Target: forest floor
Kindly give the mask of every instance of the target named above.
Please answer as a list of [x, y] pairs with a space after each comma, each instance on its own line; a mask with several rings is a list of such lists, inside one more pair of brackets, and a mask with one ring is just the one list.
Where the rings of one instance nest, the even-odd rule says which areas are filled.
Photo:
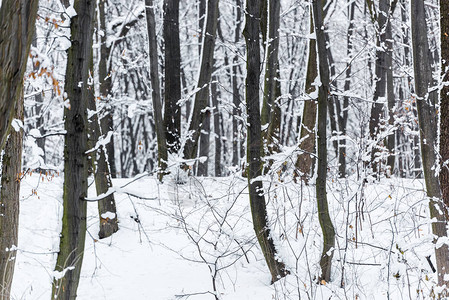
[[[431, 296], [436, 278], [426, 257], [435, 264], [427, 200], [423, 192], [424, 186], [422, 180], [386, 179], [371, 183], [351, 177], [344, 180], [328, 179], [328, 199], [337, 237], [333, 263], [332, 282], [317, 284], [322, 237], [318, 221], [314, 187], [267, 177], [265, 182], [272, 236], [279, 251], [279, 258], [285, 262], [292, 274], [270, 286], [270, 276], [252, 229], [246, 179], [237, 175], [223, 178], [189, 178], [185, 184], [176, 184], [168, 178], [164, 184], [159, 184], [155, 178], [146, 176], [138, 180], [124, 179], [114, 180], [120, 230], [110, 238], [98, 240], [97, 203], [88, 202], [88, 229], [78, 299], [106, 299], [110, 300], [145, 299], [215, 299], [244, 300], [302, 299], [426, 299]], [[18, 251], [12, 291], [13, 299], [50, 299], [53, 273], [59, 242], [62, 208], [62, 176], [43, 176], [36, 173], [22, 180]], [[92, 185], [89, 196], [97, 196]]]

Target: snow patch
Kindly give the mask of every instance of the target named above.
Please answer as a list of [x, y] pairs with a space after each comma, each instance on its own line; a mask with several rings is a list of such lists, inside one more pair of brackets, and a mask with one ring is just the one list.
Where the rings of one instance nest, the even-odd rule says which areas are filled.
[[101, 213], [101, 218], [104, 219], [114, 219], [116, 216], [116, 214], [112, 212], [108, 212], [110, 211], [106, 212], [102, 214]]
[[62, 271], [56, 271], [56, 270], [52, 272], [53, 278], [57, 280], [58, 280], [64, 277], [67, 272], [68, 271], [73, 270], [76, 268], [73, 266], [71, 266], [66, 268]]
[[66, 10], [66, 14], [70, 17], [68, 18], [72, 18], [77, 15], [77, 13], [73, 6], [71, 4]]
[[19, 132], [22, 127], [23, 129], [23, 122], [21, 120], [17, 119], [13, 119], [11, 124], [15, 131], [15, 132]]

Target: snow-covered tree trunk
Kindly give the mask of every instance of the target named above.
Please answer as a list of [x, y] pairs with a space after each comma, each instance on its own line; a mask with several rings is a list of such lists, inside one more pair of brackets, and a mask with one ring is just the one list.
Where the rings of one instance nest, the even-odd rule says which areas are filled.
[[150, 72], [150, 76], [152, 91], [153, 114], [155, 119], [155, 125], [157, 140], [158, 162], [158, 168], [160, 169], [159, 180], [162, 180], [167, 166], [167, 159], [168, 159], [166, 138], [163, 123], [161, 96], [159, 76], [158, 65], [157, 37], [156, 34], [156, 25], [153, 0], [145, 0], [146, 9], [147, 29], [148, 34], [149, 46]]
[[335, 243], [335, 230], [330, 216], [328, 207], [326, 185], [328, 163], [327, 156], [327, 105], [329, 94], [329, 84], [330, 82], [326, 43], [326, 37], [324, 31], [324, 23], [323, 0], [313, 0], [312, 6], [316, 36], [317, 49], [317, 53], [319, 65], [318, 71], [321, 84], [318, 88], [318, 104], [317, 111], [318, 115], [317, 122], [317, 168], [316, 193], [318, 208], [318, 216], [323, 235], [323, 249], [320, 261], [321, 271], [320, 281], [324, 280], [326, 282], [330, 282], [332, 260]]
[[247, 172], [249, 196], [254, 229], [272, 277], [272, 282], [276, 281], [288, 274], [284, 264], [276, 259], [276, 250], [270, 233], [270, 229], [267, 223], [267, 213], [262, 181], [254, 180], [262, 174], [262, 140], [260, 110], [259, 85], [261, 61], [260, 58], [260, 40], [259, 36], [260, 32], [259, 22], [260, 18], [260, 0], [248, 0], [246, 4], [246, 25], [244, 31], [247, 48], [247, 66], [246, 89], [246, 100], [248, 120], [247, 131], [248, 135], [247, 144], [248, 149], [247, 154], [248, 167]]
[[[440, 238], [447, 237], [447, 209], [443, 204], [441, 200], [441, 193], [438, 174], [434, 171], [437, 161], [436, 151], [437, 133], [437, 119], [436, 110], [429, 100], [429, 86], [432, 81], [432, 74], [429, 67], [430, 62], [428, 55], [429, 51], [425, 11], [424, 0], [411, 0], [411, 19], [413, 58], [416, 99], [419, 123], [422, 162], [424, 173], [427, 195], [430, 199], [429, 205], [431, 218], [435, 218], [437, 220], [432, 222], [432, 231], [436, 238]], [[435, 249], [439, 285], [441, 285], [449, 283], [445, 276], [449, 270], [449, 251], [447, 243]]]
[[206, 19], [206, 23], [203, 38], [201, 60], [201, 64], [199, 73], [199, 77], [197, 85], [198, 91], [195, 96], [194, 108], [190, 119], [189, 130], [189, 136], [186, 141], [184, 148], [184, 157], [188, 159], [196, 158], [198, 146], [198, 142], [202, 127], [203, 122], [206, 118], [208, 111], [206, 108], [209, 102], [209, 94], [210, 83], [214, 65], [214, 56], [216, 35], [218, 19], [218, 6], [219, 0], [209, 0], [207, 4]]

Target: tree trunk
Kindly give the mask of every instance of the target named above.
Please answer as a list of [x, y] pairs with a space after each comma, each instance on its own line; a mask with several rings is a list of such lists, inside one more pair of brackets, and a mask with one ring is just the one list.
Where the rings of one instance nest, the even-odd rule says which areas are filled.
[[198, 162], [198, 168], [197, 175], [200, 176], [208, 176], [209, 150], [210, 152], [210, 135], [211, 115], [211, 111], [207, 110], [205, 118], [204, 118], [201, 130], [200, 143], [200, 147], [199, 156], [202, 157], [206, 157], [206, 160], [203, 162]]
[[261, 61], [260, 60], [260, 41], [259, 37], [260, 31], [259, 23], [260, 17], [260, 0], [248, 0], [246, 6], [246, 25], [244, 31], [247, 48], [247, 67], [246, 90], [246, 100], [248, 120], [247, 130], [248, 136], [247, 145], [248, 149], [247, 153], [248, 169], [248, 185], [251, 209], [254, 229], [260, 246], [263, 253], [272, 277], [272, 282], [276, 281], [288, 274], [284, 264], [276, 260], [276, 250], [270, 234], [269, 224], [267, 222], [267, 213], [262, 181], [254, 179], [260, 176], [262, 171], [262, 161], [261, 156], [262, 142], [259, 95], [259, 85]]
[[[394, 118], [395, 99], [394, 90], [393, 67], [393, 44], [392, 25], [390, 19], [386, 26], [386, 66], [387, 88], [388, 119], [389, 130], [392, 130], [395, 125]], [[390, 174], [395, 173], [395, 133], [394, 131], [387, 136], [387, 145], [388, 152], [387, 165], [389, 169]]]
[[333, 254], [333, 249], [335, 245], [335, 231], [329, 213], [326, 188], [327, 168], [327, 139], [326, 135], [327, 111], [327, 103], [329, 95], [329, 68], [327, 56], [326, 41], [324, 30], [324, 23], [323, 0], [313, 0], [312, 5], [316, 35], [317, 51], [319, 62], [319, 74], [321, 84], [318, 89], [318, 121], [317, 132], [318, 136], [317, 143], [317, 154], [318, 162], [317, 167], [316, 194], [318, 206], [318, 216], [323, 235], [323, 250], [320, 261], [321, 270], [320, 283], [323, 279], [326, 283], [330, 281], [332, 260]]
[[[233, 155], [232, 162], [233, 166], [238, 166], [240, 161], [239, 150], [239, 145], [243, 144], [242, 140], [239, 133], [239, 126], [242, 127], [243, 125], [239, 117], [242, 115], [240, 110], [240, 106], [241, 100], [238, 85], [238, 69], [237, 65], [239, 61], [239, 57], [237, 53], [233, 57], [232, 74], [232, 87], [233, 109], [232, 121]], [[234, 42], [236, 46], [239, 42], [240, 38], [241, 18], [241, 0], [236, 0], [236, 23], [234, 35]]]
[[[338, 120], [339, 134], [343, 136], [343, 138], [339, 139], [338, 155], [339, 167], [339, 178], [345, 178], [346, 174], [346, 132], [348, 116], [349, 101], [349, 97], [345, 96], [343, 99], [343, 105], [342, 109], [339, 109], [337, 118]], [[356, 2], [352, 2], [349, 9], [349, 22], [347, 42], [347, 51], [348, 59], [352, 59], [353, 53], [353, 45], [354, 23], [354, 15], [356, 6]], [[351, 83], [351, 74], [352, 68], [348, 61], [346, 68], [346, 75], [344, 87], [344, 91], [345, 93], [349, 92]], [[342, 107], [339, 104], [338, 107]]]
[[4, 148], [12, 119], [23, 87], [23, 75], [25, 71], [31, 42], [35, 28], [35, 22], [37, 14], [38, 0], [3, 0], [0, 10], [0, 103], [0, 149]]
[[218, 78], [214, 76], [212, 79], [211, 89], [211, 93], [212, 105], [214, 107], [215, 111], [213, 115], [214, 122], [215, 156], [214, 164], [215, 174], [216, 177], [222, 177], [221, 165], [222, 166], [221, 160], [222, 154], [222, 135], [220, 129], [221, 113], [218, 107], [218, 102], [219, 92], [217, 86]]
[[197, 153], [198, 141], [202, 129], [202, 125], [207, 113], [206, 107], [209, 102], [209, 93], [210, 83], [214, 65], [214, 55], [218, 16], [218, 6], [219, 0], [209, 0], [207, 6], [205, 34], [203, 36], [202, 57], [198, 82], [198, 91], [195, 96], [194, 108], [190, 119], [189, 132], [189, 136], [186, 141], [184, 149], [184, 157], [187, 159], [191, 159], [196, 158]]
[[[440, 153], [441, 157], [440, 182], [442, 195], [442, 199], [446, 209], [449, 207], [449, 127], [449, 86], [443, 85], [441, 90], [440, 99]], [[440, 1], [440, 21], [441, 27], [440, 31], [441, 37], [441, 53], [442, 81], [447, 81], [447, 77], [449, 69], [449, 2], [445, 1]], [[443, 257], [447, 263], [448, 256]], [[448, 283], [443, 280], [439, 283]], [[447, 213], [445, 222], [447, 222]], [[443, 264], [444, 265], [448, 271], [447, 266]]]
[[[99, 64], [99, 72], [100, 94], [101, 99], [106, 103], [108, 112], [100, 121], [101, 131], [105, 134], [111, 131], [114, 132], [113, 123], [113, 108], [110, 102], [111, 101], [110, 94], [112, 87], [112, 77], [110, 73], [110, 66], [107, 65], [111, 49], [108, 45], [107, 38], [108, 37], [106, 23], [106, 7], [108, 0], [102, 0], [98, 2], [98, 6], [100, 23], [100, 27], [104, 34], [101, 37], [100, 59]], [[115, 158], [114, 135], [112, 135], [110, 141], [106, 146], [106, 149], [110, 171], [112, 178], [117, 178], [117, 171], [115, 162]]]
[[153, 4], [153, 0], [145, 0], [146, 10], [147, 27], [149, 43], [150, 74], [151, 85], [152, 89], [152, 100], [157, 140], [158, 157], [159, 179], [161, 182], [167, 166], [168, 153], [167, 155], [167, 144], [164, 129], [163, 122], [161, 98], [158, 65], [158, 56], [157, 45], [156, 26], [155, 17]]
[[[1, 279], [0, 300], [7, 300], [11, 299], [11, 285], [13, 277], [16, 252], [14, 247], [18, 245], [19, 209], [19, 199], [22, 159], [23, 130], [16, 131], [13, 129], [11, 131], [5, 147], [2, 162], [2, 169], [0, 203], [0, 269]], [[17, 107], [15, 113], [15, 118], [23, 121], [23, 96], [18, 98]]]
[[[318, 76], [318, 71], [316, 47], [316, 39], [309, 39], [309, 52], [306, 79], [306, 87], [305, 89], [306, 93], [311, 99], [304, 102], [303, 115], [300, 134], [300, 143], [299, 147], [301, 151], [297, 158], [295, 166], [299, 172], [296, 175], [306, 182], [311, 175], [314, 161], [315, 143], [315, 132], [317, 112], [316, 91], [317, 88], [314, 84], [315, 80]], [[311, 12], [310, 17], [310, 27], [311, 33], [313, 33], [314, 27], [313, 17]]]
[[67, 65], [64, 90], [70, 103], [70, 108], [64, 108], [65, 129], [66, 131], [64, 151], [64, 182], [62, 230], [61, 234], [59, 252], [55, 269], [61, 273], [53, 280], [52, 299], [75, 299], [80, 275], [84, 249], [86, 229], [86, 203], [84, 199], [87, 195], [88, 159], [86, 153], [88, 149], [88, 133], [87, 108], [90, 90], [88, 85], [89, 69], [92, 52], [92, 39], [94, 24], [96, 2], [75, 0], [74, 9], [78, 14], [71, 19], [71, 46], [68, 51]]
[[[411, 19], [414, 73], [417, 110], [418, 114], [420, 133], [422, 162], [426, 186], [427, 195], [430, 199], [429, 205], [430, 211], [430, 218], [438, 220], [432, 223], [432, 231], [436, 238], [435, 243], [438, 238], [447, 236], [447, 209], [441, 201], [441, 194], [438, 174], [435, 174], [434, 168], [437, 160], [435, 149], [437, 138], [437, 128], [435, 107], [430, 104], [428, 99], [429, 85], [432, 81], [432, 75], [429, 66], [427, 27], [425, 16], [424, 0], [411, 0]], [[449, 268], [449, 250], [447, 245], [445, 243], [440, 247], [435, 249], [439, 285], [448, 284], [448, 280], [444, 280], [444, 276]]]
[[178, 102], [181, 98], [181, 84], [180, 80], [181, 72], [180, 63], [181, 65], [179, 30], [179, 0], [164, 0], [164, 11], [163, 32], [165, 43], [165, 101], [164, 113], [165, 135], [169, 154], [170, 153], [177, 153], [180, 148], [181, 120], [181, 108], [178, 104]]
[[274, 0], [269, 0], [268, 9], [268, 28], [267, 62], [265, 76], [264, 97], [263, 104], [267, 111], [268, 118], [266, 121], [269, 123], [265, 137], [267, 146], [268, 154], [272, 154], [278, 152], [280, 149], [280, 143], [279, 139], [281, 119], [281, 111], [278, 100], [281, 95], [281, 90], [279, 66], [278, 51], [279, 53], [279, 34], [280, 12], [280, 1]]
[[372, 19], [377, 21], [377, 30], [375, 74], [376, 75], [375, 84], [375, 89], [369, 125], [369, 129], [371, 140], [371, 158], [372, 168], [375, 173], [379, 174], [380, 172], [378, 153], [379, 152], [378, 145], [378, 136], [380, 133], [380, 122], [384, 108], [384, 104], [383, 102], [386, 96], [387, 82], [387, 70], [388, 66], [387, 59], [387, 27], [389, 26], [390, 8], [390, 0], [379, 0], [379, 13]]
[[[104, 145], [102, 145], [91, 153], [90, 151], [92, 169], [94, 177], [97, 195], [104, 194], [112, 187], [112, 183]], [[100, 239], [108, 237], [118, 231], [118, 221], [116, 211], [116, 205], [114, 195], [112, 194], [107, 197], [98, 201], [99, 223], [99, 231], [98, 235]], [[88, 109], [94, 113], [89, 122], [89, 133], [88, 148], [92, 149], [95, 148], [102, 134], [99, 123], [96, 104], [92, 85], [91, 87], [91, 91], [88, 95]], [[93, 56], [91, 53], [91, 59], [90, 68], [93, 69]]]

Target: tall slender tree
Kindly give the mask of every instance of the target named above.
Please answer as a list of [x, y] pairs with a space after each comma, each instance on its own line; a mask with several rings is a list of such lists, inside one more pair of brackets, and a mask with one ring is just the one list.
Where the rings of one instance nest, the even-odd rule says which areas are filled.
[[23, 75], [25, 71], [37, 14], [38, 0], [3, 0], [0, 10], [0, 103], [0, 150], [4, 147], [11, 122], [13, 117], [17, 102], [20, 97], [23, 86]]
[[22, 148], [22, 128], [18, 131], [13, 130], [7, 139], [8, 132], [13, 117], [23, 121], [23, 77], [25, 70], [32, 38], [34, 34], [38, 5], [38, 0], [4, 0], [0, 6], [0, 130], [0, 150], [4, 150], [2, 160], [0, 202], [0, 275], [0, 285], [0, 299], [10, 299], [11, 284], [13, 276], [16, 251], [14, 249], [18, 242], [18, 230], [19, 200], [20, 178], [18, 177], [21, 170]]
[[[295, 166], [298, 174], [306, 183], [311, 175], [314, 161], [315, 143], [315, 131], [317, 114], [316, 81], [318, 74], [317, 56], [316, 43], [316, 39], [309, 39], [309, 53], [308, 57], [305, 92], [312, 99], [307, 99], [304, 103], [302, 120], [300, 134], [300, 142], [299, 146], [301, 153], [298, 155]], [[310, 15], [310, 31], [311, 33], [315, 32], [314, 27], [313, 14], [311, 10]]]
[[157, 38], [156, 33], [156, 25], [153, 0], [145, 0], [146, 9], [147, 29], [148, 34], [149, 46], [150, 72], [150, 77], [152, 92], [153, 113], [155, 120], [155, 126], [157, 139], [158, 159], [158, 166], [160, 170], [159, 175], [159, 180], [162, 180], [167, 166], [167, 159], [168, 159], [166, 138], [163, 123], [162, 109], [158, 62]]
[[[12, 130], [5, 146], [2, 160], [0, 200], [0, 274], [3, 274], [0, 278], [0, 300], [7, 300], [11, 299], [11, 287], [14, 271], [15, 259], [16, 251], [14, 246], [18, 246], [19, 209], [20, 178], [22, 163], [23, 129], [19, 127], [19, 130]], [[15, 118], [23, 121], [24, 114], [23, 113], [24, 108], [23, 97], [20, 97], [17, 103]]]
[[[107, 39], [106, 12], [108, 0], [100, 0], [98, 3], [100, 29], [103, 33], [100, 38], [101, 42], [100, 51], [99, 72], [100, 94], [101, 99], [105, 102], [108, 112], [100, 121], [101, 130], [104, 134], [114, 130], [113, 125], [113, 117], [114, 113], [110, 95], [112, 88], [111, 63], [108, 64], [111, 47], [108, 43]], [[111, 175], [114, 179], [117, 175], [117, 172], [115, 158], [114, 135], [110, 135], [110, 142], [106, 145], [106, 149], [109, 167]]]
[[164, 0], [163, 10], [164, 9], [163, 33], [165, 44], [165, 75], [164, 112], [165, 134], [169, 154], [170, 153], [177, 153], [180, 148], [181, 120], [181, 108], [178, 102], [181, 98], [181, 59], [180, 50], [179, 27], [179, 0]]
[[62, 228], [59, 251], [55, 268], [61, 274], [55, 277], [53, 285], [52, 295], [53, 299], [75, 299], [81, 271], [86, 233], [86, 203], [84, 199], [87, 195], [88, 158], [86, 152], [88, 148], [88, 133], [87, 106], [91, 91], [88, 84], [90, 62], [91, 62], [96, 1], [90, 1], [74, 0], [74, 8], [77, 13], [71, 20], [70, 28], [72, 44], [68, 51], [67, 65], [64, 90], [71, 105], [64, 109], [64, 124], [66, 132], [64, 148], [64, 183]]
[[[429, 101], [429, 87], [432, 81], [432, 76], [429, 58], [429, 50], [424, 0], [411, 0], [411, 21], [412, 37], [413, 59], [415, 85], [416, 103], [418, 114], [421, 149], [422, 163], [426, 187], [426, 192], [429, 199], [430, 217], [437, 220], [432, 223], [432, 231], [436, 238], [435, 242], [440, 238], [447, 237], [447, 231], [448, 213], [447, 208], [441, 200], [441, 194], [439, 178], [439, 174], [435, 174], [434, 168], [437, 162], [437, 156], [435, 151], [437, 139], [437, 117], [435, 105]], [[437, 266], [438, 285], [448, 284], [449, 282], [445, 277], [449, 269], [449, 249], [447, 244], [443, 244], [441, 247], [435, 248], [435, 254]]]
[[198, 142], [202, 127], [202, 124], [209, 112], [206, 108], [209, 102], [209, 91], [214, 61], [214, 56], [218, 17], [218, 8], [219, 0], [208, 0], [207, 5], [206, 19], [202, 45], [201, 63], [198, 82], [197, 84], [198, 90], [195, 96], [194, 108], [190, 119], [189, 130], [189, 136], [186, 141], [184, 148], [184, 157], [188, 159], [195, 158], [197, 154]]
[[263, 253], [272, 277], [272, 282], [276, 281], [288, 274], [284, 264], [276, 259], [276, 250], [270, 232], [269, 224], [267, 222], [267, 213], [262, 181], [255, 179], [262, 174], [262, 140], [260, 111], [259, 86], [261, 61], [260, 60], [260, 29], [259, 24], [261, 8], [260, 0], [248, 0], [246, 4], [246, 24], [243, 32], [246, 40], [247, 50], [247, 69], [246, 86], [247, 124], [248, 140], [247, 138], [248, 184], [251, 210], [254, 228], [258, 241]]
[[321, 271], [320, 281], [323, 280], [326, 282], [330, 281], [333, 252], [335, 244], [335, 230], [329, 213], [326, 188], [327, 170], [327, 132], [326, 128], [327, 120], [327, 103], [330, 89], [329, 86], [330, 79], [326, 45], [326, 39], [324, 31], [324, 17], [323, 4], [324, 0], [313, 0], [312, 5], [316, 36], [318, 60], [319, 64], [319, 75], [321, 84], [318, 88], [318, 101], [317, 148], [317, 167], [316, 194], [318, 206], [318, 216], [323, 235], [323, 249], [320, 261]]

